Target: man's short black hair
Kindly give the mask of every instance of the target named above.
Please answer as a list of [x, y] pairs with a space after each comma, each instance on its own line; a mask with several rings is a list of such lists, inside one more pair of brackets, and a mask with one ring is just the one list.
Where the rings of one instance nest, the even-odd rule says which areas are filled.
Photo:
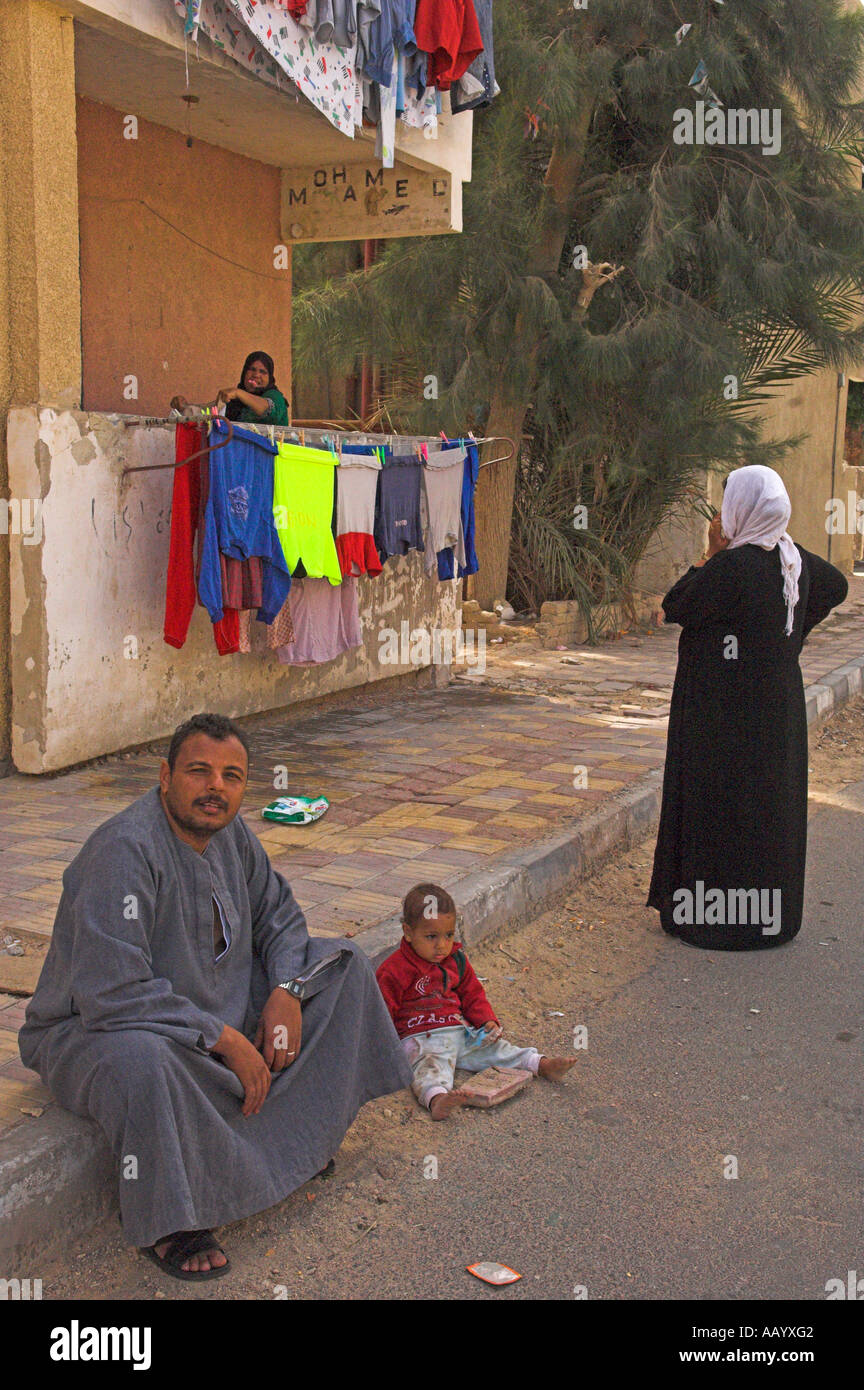
[[184, 742], [196, 733], [202, 733], [217, 741], [224, 741], [232, 737], [237, 739], [246, 751], [248, 765], [250, 753], [249, 740], [240, 726], [228, 717], [212, 713], [202, 713], [194, 716], [177, 727], [172, 737], [167, 756], [169, 767], [173, 773], [178, 753]]

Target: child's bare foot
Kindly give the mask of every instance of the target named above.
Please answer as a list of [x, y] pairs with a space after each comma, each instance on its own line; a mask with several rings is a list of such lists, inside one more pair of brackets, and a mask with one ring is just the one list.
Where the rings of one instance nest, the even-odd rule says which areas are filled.
[[457, 1090], [446, 1093], [440, 1093], [431, 1100], [429, 1110], [433, 1120], [445, 1120], [453, 1110], [467, 1103], [467, 1098]]
[[542, 1056], [538, 1068], [538, 1075], [553, 1081], [561, 1080], [566, 1074], [578, 1061], [578, 1057], [550, 1057]]

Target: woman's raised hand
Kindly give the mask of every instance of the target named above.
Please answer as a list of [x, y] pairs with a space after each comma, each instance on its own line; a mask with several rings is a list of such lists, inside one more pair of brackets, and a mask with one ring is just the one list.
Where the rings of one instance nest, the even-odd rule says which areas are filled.
[[720, 551], [728, 547], [729, 540], [722, 531], [722, 519], [720, 513], [716, 513], [709, 525], [707, 558], [711, 558]]

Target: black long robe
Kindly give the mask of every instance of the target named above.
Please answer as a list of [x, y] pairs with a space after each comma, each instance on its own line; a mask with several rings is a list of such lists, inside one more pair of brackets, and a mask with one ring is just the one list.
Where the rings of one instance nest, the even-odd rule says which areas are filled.
[[682, 624], [670, 714], [661, 814], [648, 905], [659, 909], [664, 930], [693, 944], [710, 949], [756, 949], [780, 944], [794, 937], [801, 927], [807, 836], [807, 721], [799, 654], [807, 634], [848, 594], [848, 583], [841, 571], [798, 545], [803, 562], [792, 634], [785, 635], [786, 613], [779, 550], [746, 545], [720, 552], [700, 568], [690, 567], [662, 602], [667, 622]]

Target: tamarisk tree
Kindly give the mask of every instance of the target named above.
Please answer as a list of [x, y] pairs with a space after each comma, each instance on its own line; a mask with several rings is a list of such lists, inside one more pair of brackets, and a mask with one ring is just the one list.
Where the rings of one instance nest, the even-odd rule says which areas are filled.
[[830, 364], [839, 368], [863, 356], [864, 198], [861, 191], [864, 109], [857, 96], [864, 51], [864, 11], [841, 0], [590, 0], [578, 7], [563, 0], [496, 0], [496, 70], [503, 94], [475, 117], [473, 180], [466, 188], [463, 234], [390, 242], [373, 268], [328, 281], [314, 274], [315, 251], [297, 261], [295, 369], [349, 371], [364, 352], [394, 368], [390, 418], [397, 428], [508, 436], [520, 446], [513, 460], [481, 471], [477, 497], [477, 545], [481, 568], [472, 592], [485, 605], [506, 591], [522, 602], [577, 595], [589, 606], [621, 589], [657, 525], [706, 468], [779, 461], [790, 441], [765, 440], [755, 410], [770, 386]]

